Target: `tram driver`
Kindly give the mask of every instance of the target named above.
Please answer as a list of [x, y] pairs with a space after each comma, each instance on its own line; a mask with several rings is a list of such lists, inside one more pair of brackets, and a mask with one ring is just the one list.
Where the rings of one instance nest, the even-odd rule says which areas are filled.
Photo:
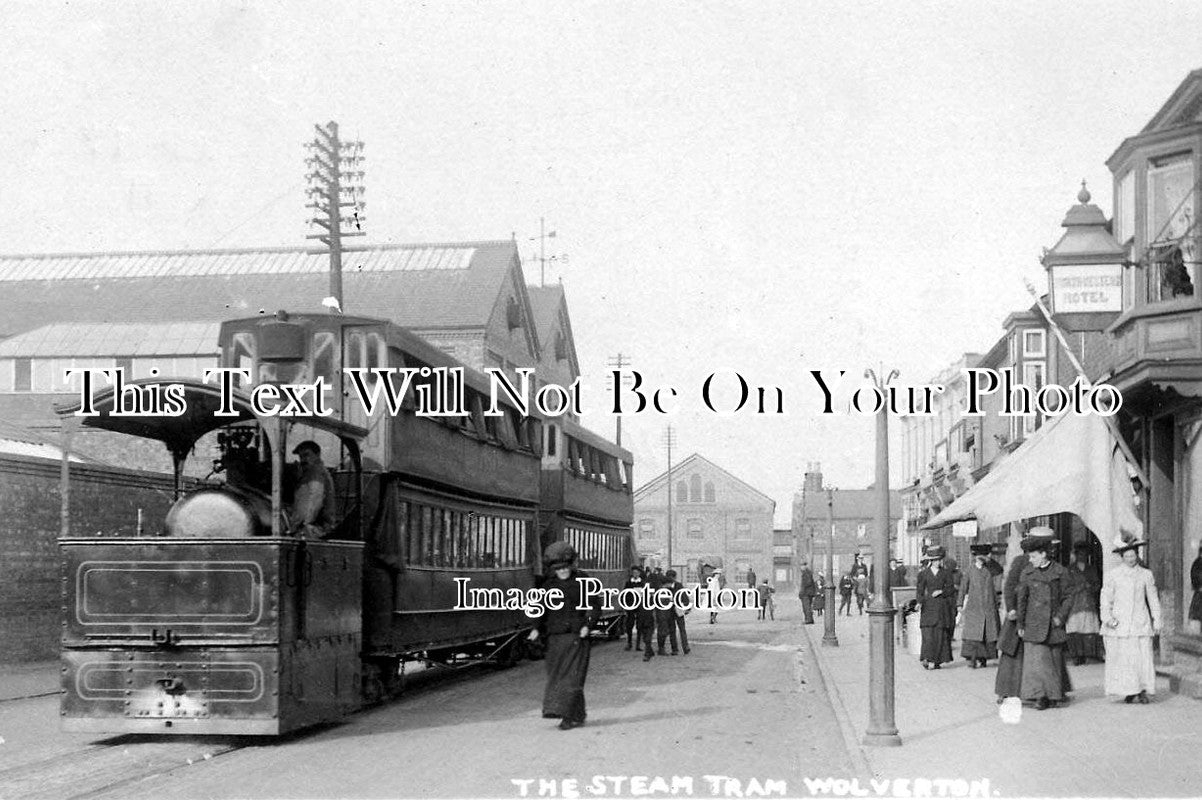
[[298, 458], [298, 480], [288, 512], [289, 532], [306, 539], [323, 539], [331, 532], [334, 524], [334, 488], [333, 481], [322, 460], [320, 447], [315, 441], [307, 440], [297, 445], [292, 451]]

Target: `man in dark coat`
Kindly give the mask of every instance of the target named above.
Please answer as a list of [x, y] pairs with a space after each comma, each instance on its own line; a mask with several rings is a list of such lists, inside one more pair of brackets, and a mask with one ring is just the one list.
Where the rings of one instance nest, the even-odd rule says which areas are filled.
[[[622, 589], [631, 589], [641, 594], [646, 583], [641, 567], [635, 565], [631, 567], [629, 576]], [[626, 650], [632, 650], [632, 639], [636, 630], [640, 613], [638, 609], [633, 609], [625, 612], [625, 626], [627, 641]], [[640, 645], [643, 641], [641, 629], [638, 634]]]
[[804, 619], [804, 624], [814, 624], [813, 609], [813, 599], [817, 591], [814, 575], [807, 562], [803, 561], [801, 565], [799, 580], [799, 598], [802, 604]]
[[945, 553], [941, 546], [931, 546], [924, 557], [926, 566], [918, 573], [916, 599], [921, 608], [919, 622], [922, 640], [920, 659], [924, 669], [940, 669], [942, 663], [952, 661], [951, 641], [955, 625], [956, 586], [951, 571], [941, 566]]
[[963, 581], [962, 604], [962, 616], [963, 622], [961, 655], [975, 668], [986, 665], [988, 659], [997, 658], [997, 642], [1000, 624], [994, 587], [994, 576], [1003, 573], [1002, 568], [990, 557], [992, 544], [975, 544], [970, 546], [974, 561], [968, 569]]
[[676, 655], [678, 651], [678, 639], [680, 648], [686, 655], [690, 653], [685, 620], [685, 616], [690, 609], [686, 605], [676, 602], [681, 596], [676, 593], [685, 587], [677, 580], [677, 574], [675, 570], [669, 569], [665, 574], [665, 583], [661, 586], [659, 591], [669, 591], [673, 600], [671, 609], [665, 612], [656, 611], [658, 634], [658, 645], [659, 653], [663, 655], [665, 636], [670, 637], [672, 655]]
[[575, 569], [576, 551], [567, 542], [558, 541], [548, 546], [543, 557], [548, 577], [542, 587], [548, 591], [557, 590], [562, 593], [562, 603], [559, 609], [548, 607], [529, 637], [532, 641], [542, 637], [547, 645], [545, 658], [547, 681], [542, 707], [543, 718], [560, 718], [559, 728], [564, 731], [583, 725], [587, 716], [583, 689], [587, 675], [590, 657], [590, 628], [599, 616], [599, 608], [582, 608], [583, 588], [579, 580], [587, 575]]
[[890, 559], [889, 582], [889, 587], [902, 587], [908, 585], [908, 580], [905, 568], [898, 559]]

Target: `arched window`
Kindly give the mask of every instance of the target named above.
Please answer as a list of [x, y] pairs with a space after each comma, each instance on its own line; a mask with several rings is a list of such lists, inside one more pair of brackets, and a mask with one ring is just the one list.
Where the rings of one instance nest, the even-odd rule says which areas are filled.
[[690, 497], [692, 502], [702, 502], [702, 484], [700, 476], [697, 474], [693, 474], [690, 478]]
[[715, 497], [715, 489], [712, 482], [706, 482], [704, 493], [705, 503], [712, 503], [716, 502]]
[[676, 497], [677, 502], [688, 502], [688, 487], [685, 481], [681, 481], [677, 484]]

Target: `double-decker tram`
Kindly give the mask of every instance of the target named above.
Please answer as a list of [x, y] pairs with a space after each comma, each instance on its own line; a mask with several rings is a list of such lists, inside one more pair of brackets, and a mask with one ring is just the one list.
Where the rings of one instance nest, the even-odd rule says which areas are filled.
[[[573, 545], [579, 555], [579, 567], [593, 577], [598, 578], [607, 589], [621, 590], [634, 559], [632, 533], [633, 511], [633, 458], [631, 453], [569, 420], [546, 422], [540, 511], [544, 545], [561, 539]], [[604, 611], [596, 634], [613, 639], [621, 634], [625, 616], [617, 607]]]
[[[584, 569], [617, 586], [630, 563], [631, 455], [576, 426], [529, 416], [484, 377], [392, 322], [355, 316], [281, 314], [226, 322], [220, 332], [221, 366], [243, 371], [227, 381], [159, 378], [106, 387], [92, 394], [90, 416], [77, 416], [83, 403], [59, 409], [67, 432], [80, 425], [163, 442], [175, 463], [175, 503], [163, 520], [147, 519], [136, 536], [113, 537], [71, 514], [69, 468], [63, 468], [63, 725], [68, 731], [277, 734], [335, 718], [394, 692], [405, 661], [457, 665], [476, 658], [509, 664], [520, 656], [532, 620], [522, 611], [457, 608], [457, 578], [478, 589], [529, 590], [539, 578], [541, 548], [560, 537], [576, 545]], [[297, 449], [319, 452], [327, 499], [317, 520], [301, 519], [314, 467], [287, 463]], [[320, 378], [330, 390], [310, 389]]]

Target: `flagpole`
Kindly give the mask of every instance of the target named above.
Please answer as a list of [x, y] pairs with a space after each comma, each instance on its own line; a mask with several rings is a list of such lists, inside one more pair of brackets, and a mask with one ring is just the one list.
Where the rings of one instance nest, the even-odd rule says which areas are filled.
[[[1051, 313], [1044, 303], [1032, 282], [1024, 278], [1025, 285], [1074, 368], [1079, 376], [1087, 381], [1090, 380], [1082, 365], [1070, 348], [1062, 330], [1053, 318]], [[1104, 416], [1103, 419], [1131, 467], [1135, 470], [1140, 481], [1145, 490], [1151, 485], [1138, 461], [1127, 445], [1118, 428], [1113, 416]]]

